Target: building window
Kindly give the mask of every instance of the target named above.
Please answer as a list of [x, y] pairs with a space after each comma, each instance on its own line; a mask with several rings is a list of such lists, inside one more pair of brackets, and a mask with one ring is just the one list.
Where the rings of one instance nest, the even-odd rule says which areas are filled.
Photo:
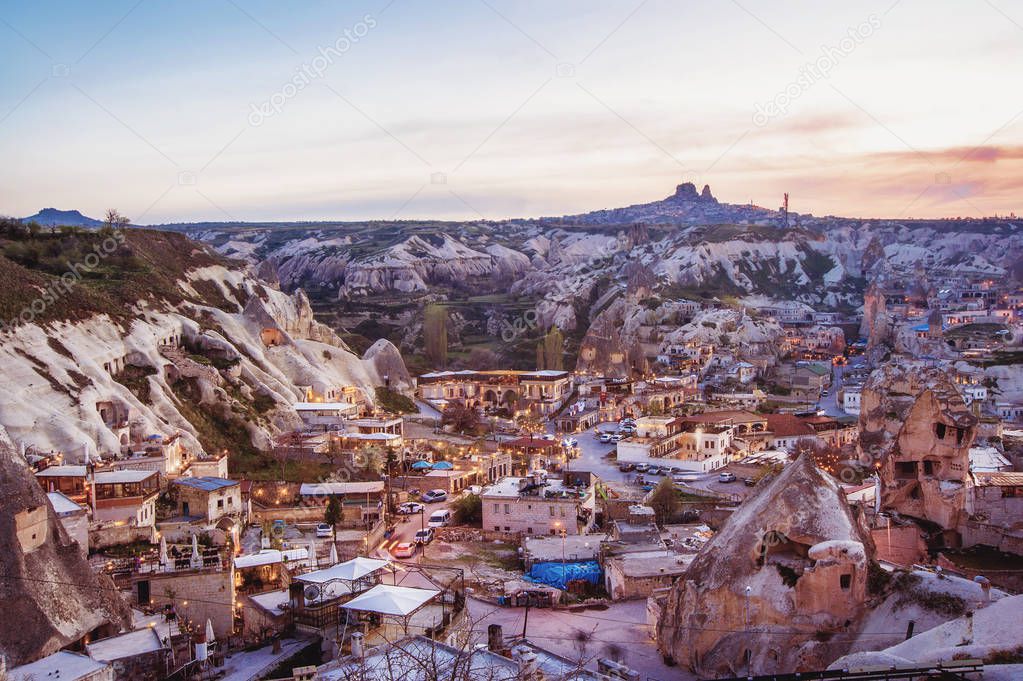
[[851, 586], [851, 582], [852, 574], [841, 574], [840, 577], [840, 588], [843, 590], [848, 590]]
[[507, 514], [505, 515], [510, 514], [510, 505], [506, 503], [504, 505], [504, 513]]
[[554, 517], [555, 515], [555, 507], [553, 506], [549, 506], [549, 511], [550, 517]]
[[495, 514], [500, 512], [500, 505], [499, 503], [495, 503], [494, 506], [494, 512]]

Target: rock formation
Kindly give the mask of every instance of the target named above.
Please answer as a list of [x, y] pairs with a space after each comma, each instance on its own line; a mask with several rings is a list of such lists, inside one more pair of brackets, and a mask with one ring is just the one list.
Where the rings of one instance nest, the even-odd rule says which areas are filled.
[[0, 575], [0, 599], [3, 603], [3, 612], [0, 616], [0, 651], [14, 667], [50, 654], [92, 633], [104, 636], [117, 633], [130, 623], [130, 612], [109, 578], [95, 574], [56, 516], [45, 494], [36, 482], [25, 460], [15, 449], [6, 432], [0, 427]]
[[[307, 298], [300, 290], [291, 295], [269, 287], [240, 269], [212, 266], [183, 272], [180, 287], [206, 293], [192, 297], [207, 304], [184, 304], [159, 310], [140, 305], [137, 315], [121, 327], [102, 314], [75, 321], [20, 325], [6, 333], [0, 346], [0, 381], [15, 388], [7, 400], [0, 400], [0, 423], [15, 440], [43, 451], [62, 450], [69, 464], [81, 461], [83, 441], [93, 442], [101, 456], [119, 452], [124, 443], [115, 423], [102, 416], [100, 406], [113, 403], [134, 434], [180, 433], [186, 450], [197, 453], [203, 450], [200, 425], [194, 422], [197, 415], [237, 421], [257, 448], [264, 448], [281, 432], [301, 426], [293, 404], [306, 398], [307, 391], [322, 395], [349, 385], [358, 388], [366, 401], [374, 400], [374, 387], [383, 384], [382, 369], [399, 391], [412, 385], [400, 356], [384, 341], [363, 360], [353, 354], [332, 330], [315, 320]], [[187, 403], [201, 401], [203, 410], [189, 410]]]
[[955, 530], [960, 521], [965, 499], [969, 468], [969, 450], [976, 433], [977, 418], [968, 408], [946, 370], [916, 362], [892, 362], [874, 372], [862, 389], [860, 421], [860, 459], [879, 468], [882, 482], [882, 506], [906, 516], [930, 522], [946, 530]]
[[746, 674], [748, 660], [755, 674], [820, 668], [845, 652], [844, 637], [830, 635], [851, 630], [862, 614], [866, 599], [868, 563], [873, 559], [873, 545], [836, 481], [816, 467], [809, 457], [802, 457], [769, 482], [762, 483], [700, 552], [667, 597], [656, 631], [660, 651], [703, 677]]

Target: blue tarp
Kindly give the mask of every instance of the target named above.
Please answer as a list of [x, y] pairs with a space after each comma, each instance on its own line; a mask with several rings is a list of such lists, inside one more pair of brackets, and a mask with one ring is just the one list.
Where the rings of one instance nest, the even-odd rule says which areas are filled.
[[559, 562], [537, 563], [533, 565], [528, 575], [523, 578], [527, 581], [540, 583], [564, 590], [568, 581], [583, 579], [595, 585], [602, 582], [602, 571], [597, 561], [585, 561], [583, 562], [569, 562], [563, 563]]

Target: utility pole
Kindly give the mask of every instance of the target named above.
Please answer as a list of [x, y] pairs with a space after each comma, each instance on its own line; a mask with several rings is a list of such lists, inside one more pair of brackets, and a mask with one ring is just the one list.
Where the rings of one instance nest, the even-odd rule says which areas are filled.
[[750, 631], [750, 602], [751, 586], [745, 586], [745, 623], [744, 628], [746, 633], [747, 645], [746, 656], [747, 660], [747, 676], [752, 678], [752, 650], [750, 646], [751, 638], [749, 635]]
[[530, 604], [529, 596], [527, 593], [526, 597], [526, 601], [524, 617], [522, 633], [521, 638], [526, 639], [527, 626], [528, 620], [528, 616]]

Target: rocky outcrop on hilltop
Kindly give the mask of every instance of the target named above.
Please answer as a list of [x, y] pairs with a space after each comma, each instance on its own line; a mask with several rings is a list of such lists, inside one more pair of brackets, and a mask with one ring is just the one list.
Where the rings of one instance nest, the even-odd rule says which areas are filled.
[[762, 483], [703, 548], [667, 596], [656, 630], [658, 646], [662, 654], [704, 677], [746, 674], [748, 650], [753, 671], [760, 674], [821, 668], [845, 652], [849, 642], [842, 636], [831, 636], [851, 631], [863, 614], [867, 598], [867, 566], [873, 559], [873, 546], [861, 522], [848, 505], [838, 482], [817, 468], [809, 457], [800, 457], [773, 480]]
[[130, 612], [109, 577], [95, 575], [76, 543], [68, 535], [33, 476], [26, 461], [17, 451], [7, 434], [0, 427], [0, 579], [0, 597], [4, 604], [0, 624], [0, 653], [14, 667], [53, 653], [93, 632], [101, 636], [117, 633], [130, 624]]

